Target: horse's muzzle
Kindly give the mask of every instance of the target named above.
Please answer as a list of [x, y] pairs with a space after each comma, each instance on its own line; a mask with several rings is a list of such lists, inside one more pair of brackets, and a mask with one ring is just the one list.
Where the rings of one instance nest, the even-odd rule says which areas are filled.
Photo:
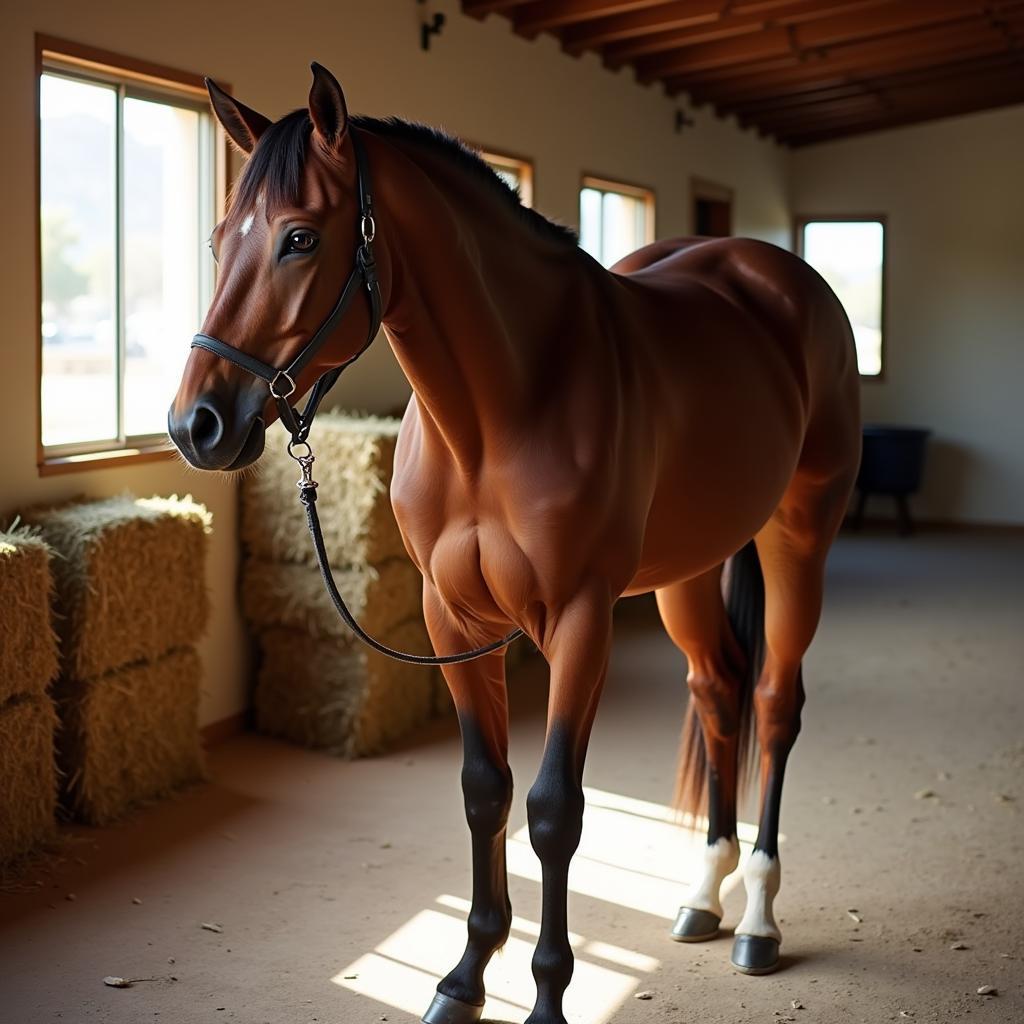
[[179, 414], [173, 405], [168, 414], [168, 432], [171, 439], [188, 463], [197, 469], [229, 471], [240, 470], [254, 463], [262, 454], [265, 442], [265, 425], [260, 408], [245, 412], [226, 408], [225, 403], [211, 392], [198, 398]]

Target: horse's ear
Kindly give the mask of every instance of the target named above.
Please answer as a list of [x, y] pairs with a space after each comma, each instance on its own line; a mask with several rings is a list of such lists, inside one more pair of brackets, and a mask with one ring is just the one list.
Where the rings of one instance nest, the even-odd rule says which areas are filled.
[[247, 154], [251, 153], [261, 135], [271, 123], [266, 117], [236, 100], [227, 93], [210, 78], [206, 78], [205, 83], [208, 90], [215, 115], [229, 137], [241, 151]]
[[348, 126], [348, 112], [343, 92], [340, 85], [332, 73], [317, 62], [312, 62], [311, 67], [314, 76], [309, 98], [309, 111], [316, 132], [329, 149], [339, 149]]

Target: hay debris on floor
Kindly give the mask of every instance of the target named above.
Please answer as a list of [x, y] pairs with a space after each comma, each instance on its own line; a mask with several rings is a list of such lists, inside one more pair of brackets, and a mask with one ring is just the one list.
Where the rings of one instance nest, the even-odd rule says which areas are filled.
[[206, 544], [211, 518], [204, 506], [193, 501], [190, 496], [144, 499], [122, 496], [96, 501], [80, 501], [56, 507], [29, 509], [23, 517], [59, 555], [52, 563], [57, 586], [58, 629], [61, 635], [64, 675], [87, 680], [130, 663], [159, 656], [174, 648], [195, 643], [203, 632], [209, 611], [204, 572]]
[[[356, 417], [339, 413], [324, 413], [317, 418], [310, 441], [316, 454], [313, 476], [319, 482], [318, 505], [328, 554], [339, 565], [376, 565], [396, 557], [408, 557], [391, 508], [389, 492], [399, 420], [373, 417]], [[287, 437], [279, 425], [268, 432], [266, 450], [257, 473], [247, 478], [242, 485], [242, 539], [249, 554], [263, 560], [316, 564], [302, 505], [296, 498], [297, 465], [285, 452]]]
[[13, 697], [0, 706], [0, 866], [13, 861], [52, 839], [55, 832], [56, 777], [54, 761], [54, 735], [56, 716], [51, 700], [44, 694], [26, 694]]
[[[334, 637], [343, 641], [355, 640], [336, 611], [319, 572], [314, 566], [248, 559], [243, 569], [241, 595], [244, 615], [257, 632], [270, 627], [284, 627], [300, 630], [314, 638]], [[374, 636], [384, 635], [408, 619], [422, 619], [422, 576], [408, 558], [394, 558], [376, 567], [365, 566], [334, 570], [334, 576], [343, 597], [360, 624]]]
[[198, 727], [200, 662], [195, 650], [187, 646], [150, 661], [140, 662], [90, 680], [62, 680], [59, 705], [62, 725], [59, 743], [59, 763], [65, 775], [66, 797], [76, 817], [90, 824], [103, 824], [121, 817], [135, 806], [164, 796], [184, 785], [200, 780], [204, 774]]
[[0, 704], [19, 694], [42, 694], [56, 675], [58, 667], [57, 639], [52, 626], [51, 606], [53, 589], [50, 549], [42, 539], [22, 528], [0, 533]]
[[[261, 664], [255, 698], [258, 728], [265, 733], [350, 758], [380, 752], [389, 743], [436, 713], [443, 686], [437, 669], [397, 662], [362, 645], [354, 647], [332, 638], [316, 639], [298, 630], [268, 629], [260, 633]], [[430, 653], [430, 646], [423, 624], [412, 619], [380, 638], [384, 643], [412, 652]]]

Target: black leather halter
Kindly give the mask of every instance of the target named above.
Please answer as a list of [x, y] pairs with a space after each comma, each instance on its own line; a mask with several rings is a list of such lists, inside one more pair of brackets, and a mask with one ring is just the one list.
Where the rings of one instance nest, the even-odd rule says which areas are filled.
[[[318, 565], [327, 591], [340, 617], [359, 639], [382, 654], [406, 663], [430, 666], [463, 663], [500, 650], [523, 634], [520, 628], [494, 642], [463, 652], [447, 655], [415, 655], [393, 649], [366, 633], [351, 613], [337, 587], [326, 550], [316, 505], [318, 483], [312, 478], [312, 467], [315, 460], [308, 438], [318, 406], [345, 368], [363, 354], [376, 337], [382, 322], [381, 297], [372, 248], [376, 230], [373, 212], [371, 184], [366, 156], [357, 131], [350, 129], [356, 161], [359, 202], [359, 230], [361, 242], [356, 251], [354, 265], [332, 310], [290, 364], [281, 370], [202, 332], [195, 335], [191, 344], [227, 360], [266, 382], [278, 408], [281, 420], [291, 435], [287, 452], [300, 466], [299, 495], [304, 507]], [[341, 364], [323, 373], [316, 381], [304, 408], [300, 411], [287, 400], [297, 391], [297, 377], [309, 364], [340, 322], [357, 292], [365, 284], [370, 306], [370, 325], [366, 340], [359, 350]], [[305, 448], [304, 456], [294, 450], [301, 445]]]
[[[265, 381], [276, 403], [282, 422], [292, 436], [293, 445], [307, 440], [318, 406], [345, 368], [362, 355], [373, 341], [380, 328], [382, 315], [380, 292], [372, 246], [375, 235], [371, 184], [365, 151], [356, 130], [349, 128], [355, 154], [359, 200], [359, 230], [361, 242], [356, 251], [354, 265], [333, 308], [306, 344], [287, 367], [277, 368], [207, 334], [196, 333], [190, 347], [203, 349], [223, 358]], [[298, 377], [314, 358], [343, 318], [358, 291], [365, 285], [370, 306], [370, 325], [366, 340], [359, 350], [340, 365], [327, 371], [316, 380], [305, 407], [301, 412], [287, 400], [296, 393]]]

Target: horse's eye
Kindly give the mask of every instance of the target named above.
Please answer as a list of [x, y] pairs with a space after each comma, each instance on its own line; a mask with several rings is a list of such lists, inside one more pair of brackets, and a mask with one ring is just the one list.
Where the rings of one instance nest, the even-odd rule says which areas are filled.
[[294, 231], [289, 235], [288, 242], [288, 252], [303, 253], [311, 252], [316, 246], [318, 242], [318, 236], [312, 231], [299, 229]]

